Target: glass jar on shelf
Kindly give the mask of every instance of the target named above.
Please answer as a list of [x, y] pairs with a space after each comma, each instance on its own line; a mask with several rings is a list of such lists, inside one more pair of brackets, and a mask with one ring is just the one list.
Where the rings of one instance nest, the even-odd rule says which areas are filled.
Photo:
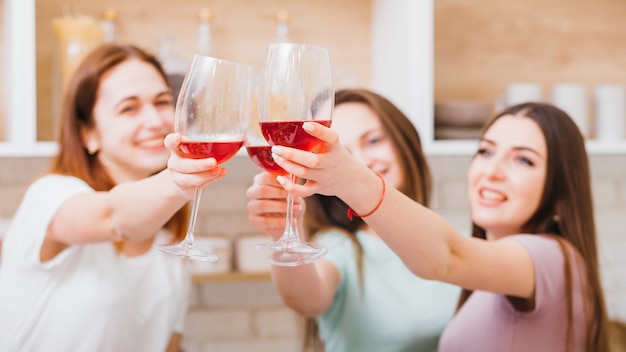
[[110, 7], [105, 9], [102, 14], [102, 22], [104, 33], [104, 42], [111, 42], [115, 41], [116, 37], [116, 29], [118, 14], [115, 8]]
[[213, 52], [212, 31], [212, 23], [213, 15], [211, 10], [207, 8], [203, 8], [198, 11], [197, 17], [198, 21], [196, 40], [196, 53], [201, 55], [208, 56], [212, 56]]
[[288, 11], [284, 9], [276, 11], [275, 17], [275, 21], [276, 25], [275, 30], [275, 37], [274, 42], [279, 43], [289, 43], [289, 25], [290, 15]]
[[50, 122], [52, 127], [53, 134], [56, 135], [57, 123], [60, 116], [60, 110], [62, 98], [72, 76], [74, 71], [87, 53], [94, 49], [104, 41], [104, 30], [99, 20], [91, 16], [78, 14], [67, 14], [53, 19], [51, 24], [58, 43], [53, 63], [52, 76], [52, 118]]
[[180, 55], [175, 51], [175, 40], [174, 36], [167, 34], [162, 34], [157, 37], [157, 47], [156, 56], [160, 61], [167, 76], [169, 85], [171, 86], [175, 100], [177, 98], [187, 70], [188, 62]]

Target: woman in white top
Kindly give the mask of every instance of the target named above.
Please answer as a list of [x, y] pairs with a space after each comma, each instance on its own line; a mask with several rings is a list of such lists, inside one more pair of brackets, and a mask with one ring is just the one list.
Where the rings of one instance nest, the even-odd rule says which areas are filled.
[[134, 46], [106, 44], [88, 55], [77, 69], [68, 87], [62, 111], [58, 154], [54, 159], [49, 173], [35, 181], [28, 189], [4, 238], [0, 268], [0, 351], [178, 351], [190, 287], [190, 278], [182, 260], [160, 252], [154, 246], [161, 242], [177, 242], [183, 237], [186, 226], [186, 203], [192, 198], [195, 186], [203, 186], [222, 177], [226, 170], [216, 167], [213, 159], [201, 160], [209, 177], [201, 178], [165, 169], [167, 162], [177, 164], [178, 155], [165, 148], [164, 137], [173, 131], [174, 100], [163, 69], [155, 57]]

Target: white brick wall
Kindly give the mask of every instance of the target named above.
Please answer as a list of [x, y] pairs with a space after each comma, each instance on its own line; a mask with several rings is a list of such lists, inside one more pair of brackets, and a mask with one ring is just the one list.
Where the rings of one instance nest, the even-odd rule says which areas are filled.
[[[283, 306], [275, 289], [269, 281], [204, 283], [195, 286], [184, 339], [184, 347], [187, 352], [249, 352], [291, 352], [300, 350], [300, 330], [299, 319], [287, 308]], [[596, 218], [599, 240], [600, 262], [609, 315], [626, 323], [626, 235], [626, 155], [608, 156], [591, 156], [591, 164]], [[228, 175], [218, 183], [207, 188], [203, 197], [198, 224], [199, 234], [221, 234], [234, 238], [240, 234], [255, 232], [247, 221], [245, 190], [251, 184], [252, 176], [260, 171], [247, 157], [237, 157], [227, 162]], [[470, 157], [437, 156], [430, 159], [435, 185], [432, 207], [462, 232], [468, 233], [470, 229], [465, 180]], [[8, 219], [13, 214], [27, 182], [47, 168], [48, 159], [43, 158], [20, 159], [0, 158], [0, 219]]]
[[296, 315], [282, 304], [279, 296], [270, 281], [253, 282], [229, 282], [197, 284], [194, 289], [194, 297], [187, 321], [184, 344], [185, 350], [191, 352], [227, 351], [231, 352], [244, 351], [274, 352], [281, 351], [298, 351], [300, 344], [300, 321]]

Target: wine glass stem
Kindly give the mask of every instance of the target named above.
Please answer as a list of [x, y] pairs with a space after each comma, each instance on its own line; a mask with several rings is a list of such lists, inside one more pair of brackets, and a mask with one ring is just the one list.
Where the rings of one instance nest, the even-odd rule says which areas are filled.
[[[282, 241], [297, 242], [300, 240], [299, 236], [297, 232], [297, 228], [293, 221], [293, 217], [294, 195], [289, 191], [287, 198], [287, 203], [286, 224], [285, 231], [281, 239]], [[290, 179], [292, 183], [295, 183], [296, 179], [295, 175], [290, 174]]]
[[184, 241], [190, 244], [194, 242], [194, 237], [197, 214], [202, 193], [204, 187], [196, 187], [196, 188], [192, 205], [189, 223], [188, 230], [185, 237]]

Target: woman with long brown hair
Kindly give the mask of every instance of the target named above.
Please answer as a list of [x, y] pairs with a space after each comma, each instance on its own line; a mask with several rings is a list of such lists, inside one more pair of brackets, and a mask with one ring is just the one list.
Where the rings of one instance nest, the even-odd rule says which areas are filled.
[[439, 351], [577, 351], [598, 352], [607, 350], [607, 317], [598, 268], [597, 243], [588, 163], [584, 139], [572, 119], [563, 111], [549, 104], [525, 103], [508, 108], [496, 116], [484, 130], [468, 171], [468, 193], [474, 231], [471, 238], [462, 236], [440, 216], [391, 187], [360, 163], [339, 143], [337, 133], [316, 123], [303, 126], [310, 134], [324, 141], [323, 148], [316, 154], [285, 147], [273, 147], [274, 159], [285, 170], [308, 181], [303, 184], [295, 184], [284, 178], [277, 179], [288, 190], [302, 197], [317, 193], [338, 196], [358, 214], [367, 214], [366, 221], [416, 275], [428, 279], [452, 283], [465, 289], [459, 310], [442, 335]]
[[[370, 226], [360, 218], [346, 216], [349, 207], [337, 197], [316, 194], [306, 198], [303, 224], [304, 232], [315, 241], [325, 244], [328, 249], [327, 255], [313, 263], [296, 267], [271, 267], [272, 278], [285, 304], [306, 318], [304, 341], [304, 350], [348, 351], [436, 351], [439, 335], [452, 316], [460, 290], [452, 285], [424, 280], [413, 275]], [[431, 177], [426, 157], [423, 153], [419, 135], [409, 119], [387, 99], [372, 91], [361, 89], [347, 89], [336, 92], [332, 128], [340, 137], [342, 145], [363, 165], [384, 179], [386, 183], [420, 204], [428, 205], [431, 193]], [[285, 191], [268, 172], [256, 176], [253, 185], [248, 189], [250, 220], [252, 224], [278, 237], [284, 227]]]
[[0, 271], [0, 351], [81, 350], [124, 351], [176, 351], [179, 347], [190, 287], [190, 277], [183, 261], [155, 249], [156, 243], [177, 242], [184, 236], [186, 204], [192, 197], [195, 187], [211, 183], [224, 175], [224, 170], [215, 166], [215, 160], [203, 160], [206, 171], [202, 179], [165, 169], [171, 154], [164, 144], [164, 137], [173, 131], [174, 100], [163, 69], [154, 56], [135, 46], [108, 44], [96, 49], [81, 62], [68, 86], [63, 106], [57, 157], [53, 159], [50, 172], [30, 185], [4, 238]]

